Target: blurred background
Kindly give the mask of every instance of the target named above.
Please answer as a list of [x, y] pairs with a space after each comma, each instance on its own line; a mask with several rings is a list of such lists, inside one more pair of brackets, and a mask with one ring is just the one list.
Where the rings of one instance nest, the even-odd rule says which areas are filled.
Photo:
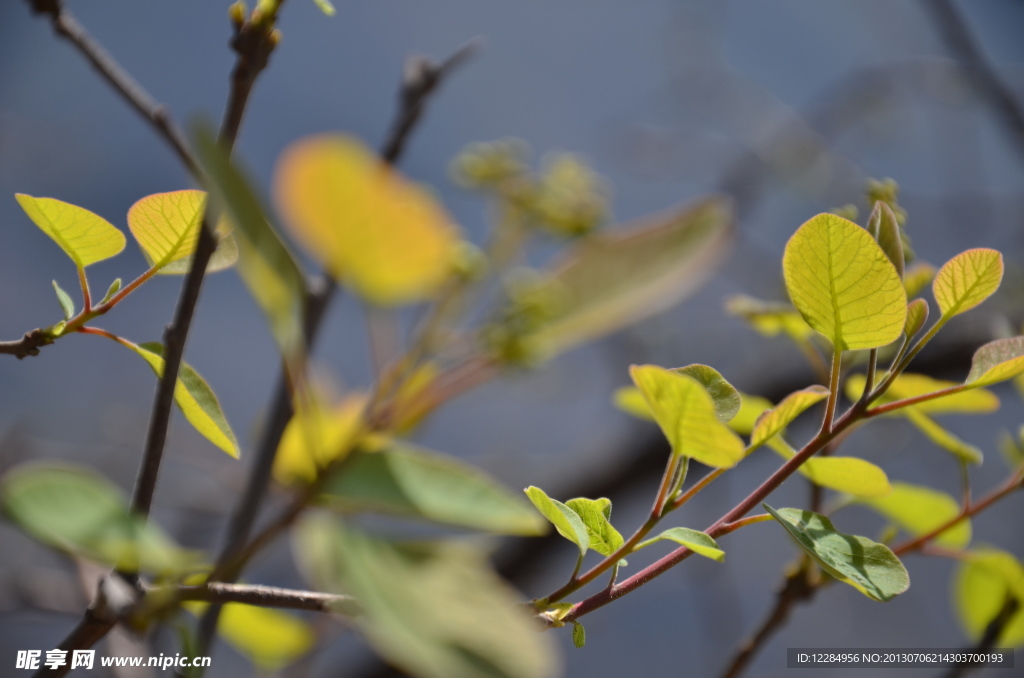
[[[862, 207], [866, 178], [894, 177], [918, 258], [939, 265], [968, 247], [994, 247], [1006, 255], [1007, 274], [997, 298], [953, 323], [921, 357], [921, 372], [961, 380], [974, 347], [1024, 320], [1024, 40], [1024, 2], [919, 0], [625, 1], [577, 0], [482, 3], [465, 0], [338, 2], [336, 17], [326, 19], [309, 0], [292, 0], [281, 11], [282, 42], [257, 84], [236, 152], [264, 190], [281, 149], [304, 134], [343, 129], [378, 147], [392, 120], [403, 61], [413, 53], [442, 58], [478, 35], [484, 46], [434, 97], [401, 165], [406, 174], [433, 187], [471, 238], [480, 243], [488, 220], [483, 202], [451, 182], [448, 162], [470, 142], [515, 137], [529, 143], [538, 158], [551, 151], [579, 152], [612, 185], [614, 219], [624, 222], [714, 191], [732, 195], [739, 218], [735, 248], [709, 284], [676, 309], [533, 370], [510, 374], [450, 404], [417, 432], [418, 443], [476, 462], [514, 488], [536, 483], [563, 500], [579, 494], [611, 496], [619, 529], [629, 530], [645, 516], [666, 452], [657, 430], [613, 409], [609, 395], [627, 382], [630, 363], [711, 364], [743, 391], [776, 399], [815, 380], [797, 350], [783, 338], [765, 339], [722, 310], [723, 298], [738, 293], [785, 300], [780, 261], [787, 237], [809, 216], [852, 202]], [[50, 280], [77, 290], [74, 267], [20, 211], [13, 193], [55, 197], [89, 208], [123, 229], [126, 210], [142, 196], [192, 185], [173, 155], [26, 3], [4, 2], [0, 11], [0, 337], [9, 341], [61, 318]], [[588, 647], [575, 651], [567, 633], [558, 633], [568, 676], [635, 675], [639, 670], [717, 676], [737, 644], [761, 623], [795, 549], [776, 526], [765, 523], [724, 538], [725, 564], [695, 559], [586, 619]], [[25, 459], [64, 459], [97, 467], [130, 491], [156, 383], [148, 366], [114, 343], [83, 335], [66, 339], [25, 360], [0, 359], [0, 465], [5, 469]], [[123, 65], [180, 120], [220, 117], [232, 63], [226, 2], [183, 0], [171, 3], [68, 2], [68, 6]], [[752, 664], [748, 676], [786, 676], [786, 647], [957, 647], [967, 644], [949, 601], [951, 561], [909, 555], [912, 589], [883, 607], [846, 587], [829, 587], [809, 606], [799, 608]], [[212, 384], [244, 448], [253, 440], [278, 370], [277, 354], [259, 313], [234, 272], [208, 278], [185, 358]], [[88, 601], [67, 563], [4, 523], [0, 525], [0, 663], [11, 667], [16, 649], [55, 647]], [[245, 465], [218, 452], [176, 415], [156, 500], [156, 517], [187, 547], [220, 548], [224, 516], [245, 480]], [[957, 491], [956, 462], [901, 421], [882, 421], [852, 436], [844, 450], [884, 466], [890, 477]], [[346, 297], [333, 306], [316, 355], [321, 369], [345, 385], [364, 385], [370, 376], [362, 308]], [[529, 597], [564, 581], [574, 559], [568, 542], [519, 542], [501, 550], [502, 568]], [[143, 287], [101, 325], [134, 341], [157, 341], [172, 313], [181, 280], [163, 277]], [[981, 492], [1006, 474], [995, 448], [999, 433], [1024, 422], [1024, 408], [1011, 387], [999, 387], [1004, 407], [996, 414], [946, 422], [951, 430], [986, 451], [986, 464], [973, 474]], [[330, 643], [282, 676], [385, 676], [360, 639], [320, 619]], [[690, 505], [679, 521], [701, 528], [748, 493], [779, 461], [762, 451]], [[1019, 518], [1024, 498], [1015, 495], [974, 523], [976, 539], [1024, 556]], [[283, 544], [248, 571], [252, 582], [301, 586]], [[94, 287], [144, 271], [142, 254], [130, 243], [123, 255], [89, 268]], [[228, 647], [218, 647], [209, 677], [250, 676], [252, 669]], [[842, 530], [877, 537], [883, 521], [861, 508], [842, 513]], [[772, 497], [776, 507], [806, 503], [808, 486], [795, 477]], [[113, 636], [108, 654], [135, 654], [130, 637]], [[938, 675], [924, 669], [891, 675]]]

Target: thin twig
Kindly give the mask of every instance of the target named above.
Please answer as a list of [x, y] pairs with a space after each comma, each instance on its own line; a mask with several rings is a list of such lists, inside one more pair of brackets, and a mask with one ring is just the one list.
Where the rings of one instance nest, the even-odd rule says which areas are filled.
[[358, 603], [352, 596], [258, 585], [233, 584], [218, 582], [214, 582], [201, 586], [183, 586], [169, 590], [159, 589], [151, 589], [146, 593], [159, 595], [166, 592], [180, 601], [199, 601], [218, 604], [239, 603], [258, 606], [355, 615], [361, 613]]
[[[1013, 619], [1021, 607], [1021, 600], [1009, 594], [999, 611], [986, 627], [984, 633], [975, 646], [963, 651], [964, 654], [984, 654], [993, 650], [1003, 632]], [[956, 664], [945, 674], [944, 678], [962, 678], [975, 669], [983, 667], [976, 664], [964, 664]], [[989, 666], [999, 666], [990, 664]]]

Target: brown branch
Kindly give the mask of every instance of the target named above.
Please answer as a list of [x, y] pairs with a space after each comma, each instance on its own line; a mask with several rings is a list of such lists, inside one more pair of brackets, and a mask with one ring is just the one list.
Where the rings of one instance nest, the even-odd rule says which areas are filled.
[[0, 342], [0, 354], [8, 354], [13, 355], [20, 360], [27, 356], [35, 356], [39, 354], [39, 347], [52, 344], [53, 340], [43, 329], [36, 329], [26, 333], [20, 341]]
[[[1012, 595], [1008, 595], [998, 613], [987, 625], [983, 634], [976, 645], [964, 651], [964, 653], [987, 653], [993, 650], [1003, 632], [1013, 619], [1021, 607], [1021, 601]], [[976, 664], [968, 664], [964, 663], [955, 665], [945, 674], [944, 678], [961, 678], [980, 666]]]
[[218, 604], [237, 603], [259, 606], [343, 614], [349, 616], [360, 615], [362, 611], [357, 602], [352, 596], [257, 585], [232, 584], [219, 582], [213, 582], [202, 586], [184, 586], [168, 590], [164, 589], [152, 589], [147, 593], [170, 593], [180, 601], [199, 601]]

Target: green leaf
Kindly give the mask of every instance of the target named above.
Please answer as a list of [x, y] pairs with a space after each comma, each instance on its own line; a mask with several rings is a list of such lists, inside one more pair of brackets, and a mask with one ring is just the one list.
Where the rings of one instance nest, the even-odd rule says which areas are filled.
[[576, 498], [566, 502], [566, 506], [578, 514], [586, 529], [589, 539], [589, 548], [605, 556], [609, 556], [622, 546], [624, 541], [620, 533], [612, 526], [610, 519], [612, 504], [608, 498], [602, 498], [595, 500], [584, 498]]
[[931, 265], [925, 262], [918, 262], [906, 269], [904, 276], [904, 285], [907, 294], [907, 298], [910, 299], [916, 296], [933, 281], [937, 270]]
[[733, 228], [733, 218], [729, 203], [720, 197], [712, 197], [618, 229], [602, 232], [579, 241], [553, 269], [553, 283], [564, 292], [566, 300], [559, 312], [531, 338], [544, 351], [554, 354], [636, 323], [675, 305], [694, 292], [707, 278], [727, 250]]
[[1023, 426], [1016, 436], [1007, 431], [1002, 431], [1000, 436], [999, 445], [999, 449], [1007, 465], [1010, 469], [1015, 471], [1024, 466], [1024, 427]]
[[904, 333], [908, 340], [916, 335], [927, 321], [929, 314], [929, 307], [927, 301], [923, 299], [916, 299], [907, 304], [907, 317], [904, 329]]
[[642, 392], [636, 386], [621, 387], [614, 392], [613, 397], [614, 405], [619, 409], [635, 417], [650, 421], [654, 421], [654, 417], [649, 408]]
[[59, 285], [55, 279], [52, 283], [64, 316], [64, 320], [69, 320], [74, 316], [75, 312], [74, 304], [71, 298]]
[[[240, 449], [236, 439], [222, 411], [216, 396], [203, 378], [187, 364], [182, 361], [174, 393], [175, 402], [185, 417], [195, 429], [217, 447], [237, 459], [240, 455]], [[162, 375], [164, 366], [163, 346], [156, 342], [136, 344], [119, 337], [117, 341], [143, 358], [156, 374], [159, 379]]]
[[799, 343], [807, 339], [814, 334], [814, 330], [807, 323], [799, 312], [790, 304], [764, 301], [745, 295], [733, 295], [726, 300], [726, 310], [731, 314], [743, 318], [761, 334], [767, 336], [773, 336], [783, 333]]
[[103, 477], [88, 469], [64, 465], [29, 463], [9, 471], [0, 482], [0, 500], [7, 515], [17, 524], [36, 539], [63, 552], [127, 570], [139, 569], [164, 574], [180, 573], [196, 567], [199, 563], [197, 556], [178, 547], [153, 522], [147, 523], [129, 512], [127, 502], [120, 490]]
[[833, 577], [852, 586], [874, 600], [885, 602], [906, 591], [910, 584], [909, 576], [904, 566], [890, 549], [865, 537], [845, 534], [838, 531], [827, 517], [809, 511], [790, 508], [776, 510], [765, 504], [761, 505], [781, 524], [802, 549]]
[[631, 375], [635, 383], [642, 392], [656, 421], [669, 441], [675, 454], [690, 457], [708, 466], [726, 468], [734, 466], [745, 455], [743, 441], [719, 419], [712, 399], [705, 388], [691, 377], [651, 365], [631, 366]]
[[927, 437], [938, 446], [952, 453], [959, 458], [967, 462], [980, 465], [983, 460], [983, 455], [980, 449], [962, 440], [947, 430], [921, 411], [913, 407], [901, 409], [902, 414]]
[[742, 401], [740, 409], [736, 416], [728, 423], [729, 427], [738, 433], [745, 435], [750, 435], [755, 427], [757, 421], [762, 414], [773, 407], [772, 402], [763, 397], [746, 394], [741, 394]]
[[800, 227], [787, 244], [783, 261], [783, 268], [787, 289], [793, 302], [810, 326], [828, 338], [837, 350], [851, 350], [875, 348], [889, 344], [903, 333], [906, 315], [906, 294], [898, 273], [884, 252], [868, 232], [851, 222], [832, 214], [819, 214]]
[[62, 248], [80, 270], [92, 264], [115, 256], [125, 248], [125, 238], [122, 232], [101, 217], [83, 208], [52, 198], [38, 198], [23, 194], [15, 194], [18, 203], [33, 222]]
[[965, 251], [949, 261], [940, 268], [933, 282], [933, 292], [944, 319], [967, 311], [979, 305], [999, 288], [1003, 274], [1003, 257], [997, 250], [978, 248]]
[[102, 299], [100, 303], [105, 303], [111, 299], [121, 288], [122, 284], [121, 278], [116, 278], [111, 284], [108, 288], [107, 292]]
[[356, 451], [326, 483], [323, 496], [329, 503], [350, 510], [367, 510], [415, 518], [502, 534], [530, 536], [546, 533], [546, 525], [526, 502], [479, 470], [456, 459], [404, 443], [393, 442], [386, 448], [377, 452]]
[[355, 625], [384, 660], [418, 678], [552, 678], [560, 669], [550, 636], [536, 632], [538, 628], [518, 596], [489, 566], [486, 553], [465, 543], [422, 544], [406, 547], [378, 540], [352, 529], [344, 529], [315, 514], [304, 518], [294, 531], [294, 552], [304, 571], [313, 575], [313, 585], [319, 590], [342, 592], [356, 596], [365, 613], [354, 620]]
[[697, 554], [722, 563], [725, 557], [725, 552], [719, 548], [717, 542], [705, 533], [685, 527], [675, 527], [664, 531], [655, 537], [644, 541], [637, 545], [637, 550], [663, 540], [671, 541], [687, 547], [692, 551]]
[[[828, 456], [826, 457], [812, 457], [799, 467], [799, 472], [815, 484], [858, 497], [882, 497], [887, 495], [893, 490], [885, 472], [877, 466], [865, 460], [853, 457]], [[768, 445], [787, 460], [794, 456], [795, 452], [783, 438], [777, 435], [768, 441]]]
[[975, 387], [986, 386], [1010, 379], [1024, 373], [1024, 336], [1018, 336], [992, 341], [982, 346], [975, 353], [972, 359], [972, 367], [964, 383]]
[[575, 647], [578, 648], [583, 648], [586, 643], [586, 634], [584, 626], [579, 621], [573, 621], [572, 639]]
[[[1024, 604], [1024, 568], [1013, 554], [990, 548], [971, 551], [968, 559], [962, 562], [954, 578], [954, 605], [967, 634], [974, 640], [980, 640], [989, 625], [999, 613], [1008, 597], [1013, 597]], [[1022, 605], [992, 644], [998, 647], [1018, 647], [1024, 644], [1024, 605]]]
[[903, 277], [905, 264], [903, 248], [899, 227], [896, 217], [889, 205], [881, 201], [876, 201], [868, 223], [868, 231], [877, 242], [895, 268], [900, 277]]
[[585, 555], [590, 545], [589, 531], [578, 514], [566, 505], [549, 497], [544, 491], [537, 487], [531, 486], [524, 490], [530, 500], [537, 509], [547, 520], [553, 524], [560, 535], [577, 545], [581, 555]]
[[723, 422], [728, 422], [734, 418], [739, 411], [742, 403], [740, 394], [718, 371], [709, 366], [701, 364], [693, 364], [679, 368], [674, 368], [674, 372], [688, 376], [694, 379], [706, 389], [713, 400], [717, 417]]
[[[198, 190], [181, 190], [146, 196], [132, 205], [127, 216], [128, 225], [150, 267], [158, 269], [159, 274], [185, 274], [189, 271], [203, 221], [206, 204], [206, 193]], [[228, 222], [222, 219], [215, 230], [218, 245], [207, 266], [207, 273], [223, 270], [233, 265], [238, 257], [238, 250]]]
[[305, 351], [303, 324], [307, 290], [305, 279], [300, 269], [268, 220], [248, 181], [215, 140], [213, 133], [206, 127], [198, 127], [194, 134], [198, 156], [204, 173], [210, 181], [210, 193], [216, 205], [225, 211], [236, 228], [235, 233], [239, 254], [237, 269], [241, 277], [268, 320], [271, 332], [290, 367], [295, 370]]
[[[898, 482], [893, 484], [892, 491], [888, 496], [863, 500], [864, 504], [872, 508], [896, 523], [915, 537], [928, 533], [960, 515], [961, 509], [957, 501], [948, 494], [928, 487]], [[935, 540], [938, 544], [952, 548], [963, 548], [970, 542], [972, 533], [970, 520], [966, 519], [942, 532]]]
[[829, 389], [818, 385], [814, 385], [790, 394], [778, 405], [762, 414], [756, 423], [751, 436], [751, 448], [756, 449], [777, 434], [781, 432], [804, 411], [829, 396]]

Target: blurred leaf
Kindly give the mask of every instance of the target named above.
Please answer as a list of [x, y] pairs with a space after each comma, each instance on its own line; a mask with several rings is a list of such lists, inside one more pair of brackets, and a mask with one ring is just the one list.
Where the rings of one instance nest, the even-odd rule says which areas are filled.
[[90, 559], [128, 571], [139, 569], [164, 574], [180, 573], [199, 566], [198, 556], [179, 548], [156, 526], [130, 514], [127, 502], [120, 490], [103, 477], [88, 469], [69, 466], [31, 463], [17, 467], [5, 474], [0, 482], [0, 499], [8, 516], [23, 529], [39, 541], [66, 553]]
[[[830, 456], [811, 457], [798, 468], [799, 472], [815, 484], [858, 497], [884, 497], [892, 491], [887, 475], [881, 468], [863, 459], [852, 457]], [[777, 435], [768, 441], [768, 445], [787, 460], [795, 456], [795, 451], [782, 437]]]
[[52, 283], [64, 316], [64, 320], [69, 320], [74, 316], [75, 312], [74, 304], [71, 298], [59, 285], [55, 279]]
[[578, 514], [566, 505], [549, 497], [544, 491], [537, 487], [531, 486], [524, 490], [530, 500], [540, 513], [555, 527], [559, 534], [576, 545], [583, 556], [590, 546], [589, 531]]
[[427, 396], [434, 381], [441, 374], [441, 370], [436, 362], [425, 362], [414, 369], [410, 375], [402, 381], [390, 404], [393, 430], [399, 434], [406, 434], [416, 428], [423, 419], [431, 413], [436, 404], [435, 400]]
[[814, 331], [799, 312], [791, 304], [764, 301], [745, 295], [733, 295], [726, 300], [726, 309], [730, 314], [744, 318], [748, 322], [759, 332], [766, 336], [774, 336], [783, 333], [799, 343], [814, 335]]
[[103, 218], [83, 208], [52, 198], [39, 198], [19, 193], [14, 195], [19, 204], [32, 221], [62, 248], [79, 269], [115, 256], [123, 250], [126, 242], [123, 233]]
[[1024, 335], [1010, 338], [996, 340], [985, 344], [976, 351], [972, 359], [972, 367], [964, 383], [974, 387], [981, 387], [1004, 381], [1024, 373]]
[[802, 549], [833, 577], [852, 586], [874, 600], [885, 602], [906, 591], [910, 584], [909, 576], [904, 566], [890, 549], [865, 537], [845, 534], [838, 531], [827, 517], [809, 511], [790, 508], [776, 510], [765, 504], [761, 505], [781, 524]]
[[532, 337], [544, 351], [554, 354], [626, 327], [672, 307], [691, 294], [709, 275], [721, 259], [731, 238], [733, 218], [729, 204], [723, 198], [712, 197], [639, 222], [630, 223], [619, 229], [595, 234], [579, 241], [553, 269], [554, 283], [565, 293], [566, 301], [559, 314], [546, 324]]
[[[215, 395], [204, 379], [186, 363], [182, 362], [174, 392], [175, 401], [187, 420], [201, 434], [216, 446], [233, 457], [238, 458], [240, 454], [240, 448]], [[158, 378], [162, 377], [164, 365], [163, 346], [155, 341], [138, 345], [119, 337], [117, 341], [143, 358], [156, 374]]]
[[907, 317], [904, 332], [908, 340], [916, 335], [927, 321], [929, 314], [929, 307], [927, 301], [923, 299], [916, 299], [907, 304]]
[[[223, 606], [217, 629], [218, 635], [262, 671], [275, 671], [290, 664], [310, 650], [316, 642], [316, 636], [309, 624], [293, 615], [278, 610], [242, 604], [230, 603]], [[185, 603], [184, 607], [197, 616], [201, 616], [208, 606], [204, 603]]]
[[675, 454], [693, 458], [709, 466], [723, 468], [733, 467], [744, 455], [744, 443], [736, 434], [718, 419], [713, 400], [704, 387], [691, 377], [651, 365], [630, 367], [631, 376], [645, 397], [652, 414], [670, 443]]
[[882, 201], [876, 201], [868, 223], [868, 231], [873, 236], [902, 279], [904, 273], [905, 263], [901, 236], [896, 217], [889, 205]]
[[906, 269], [904, 276], [904, 285], [908, 299], [914, 298], [926, 287], [933, 281], [937, 270], [931, 265], [925, 262], [917, 262]]
[[965, 251], [950, 260], [940, 268], [933, 282], [933, 293], [944, 318], [955, 316], [976, 307], [997, 290], [1001, 282], [1003, 274], [1003, 257], [997, 250], [978, 248]]
[[620, 533], [612, 526], [610, 519], [612, 504], [608, 498], [602, 498], [595, 500], [584, 498], [577, 498], [566, 501], [566, 506], [578, 514], [585, 527], [589, 537], [589, 548], [605, 556], [609, 556], [622, 546], [624, 541]]
[[1022, 605], [1010, 620], [994, 643], [995, 647], [1019, 647], [1024, 644], [1024, 567], [1011, 553], [989, 548], [971, 551], [967, 560], [960, 565], [954, 580], [954, 603], [962, 624], [970, 638], [979, 640], [1000, 611], [1008, 597], [1015, 597]]
[[[139, 200], [130, 208], [127, 217], [129, 227], [150, 267], [158, 269], [159, 274], [185, 274], [189, 271], [205, 213], [206, 193], [198, 190], [182, 190], [150, 195]], [[215, 230], [218, 240], [218, 245], [207, 266], [207, 273], [223, 270], [233, 265], [238, 258], [238, 250], [227, 221], [222, 220]]]
[[544, 523], [522, 499], [476, 468], [450, 457], [402, 443], [391, 442], [389, 447], [378, 452], [356, 451], [326, 483], [323, 496], [328, 502], [349, 509], [368, 510], [424, 519], [447, 524], [498, 533], [531, 536], [543, 534], [547, 531]]
[[[915, 537], [928, 533], [960, 515], [961, 508], [956, 500], [948, 494], [928, 487], [899, 482], [893, 484], [892, 491], [888, 496], [863, 500], [864, 505], [869, 506], [896, 523]], [[942, 532], [934, 541], [938, 544], [952, 548], [963, 548], [970, 543], [972, 533], [970, 519], [965, 519], [954, 526]]]
[[[994, 412], [999, 408], [1000, 402], [996, 394], [984, 389], [971, 389], [952, 393], [942, 397], [918, 403], [894, 412], [900, 415], [906, 408], [931, 415], [952, 414], [978, 414]], [[956, 382], [935, 379], [923, 374], [904, 373], [899, 375], [881, 397], [879, 402], [885, 403], [912, 398], [959, 386]], [[851, 400], [859, 399], [865, 384], [864, 375], [850, 375], [845, 384], [846, 393]]]
[[715, 540], [703, 532], [683, 527], [675, 527], [664, 531], [658, 535], [637, 545], [637, 550], [663, 540], [671, 541], [687, 547], [692, 551], [697, 554], [722, 563], [725, 557], [725, 552], [719, 548]]
[[774, 408], [763, 413], [757, 421], [751, 435], [751, 448], [757, 448], [777, 434], [781, 432], [804, 411], [829, 396], [829, 389], [818, 385], [814, 385], [790, 394]]
[[328, 0], [312, 0], [317, 6], [325, 15], [329, 16], [333, 16], [336, 11], [332, 3]]
[[586, 643], [586, 634], [584, 626], [579, 621], [573, 621], [572, 639], [575, 647], [578, 648], [583, 648]]
[[742, 402], [739, 392], [716, 370], [709, 366], [701, 364], [694, 364], [674, 369], [673, 371], [693, 378], [707, 390], [713, 401], [718, 418], [723, 422], [728, 422], [734, 418], [740, 409]]
[[226, 212], [230, 222], [236, 226], [235, 234], [239, 255], [237, 269], [243, 281], [266, 316], [273, 336], [293, 372], [305, 353], [303, 322], [306, 299], [306, 282], [301, 270], [269, 222], [248, 181], [238, 169], [207, 127], [199, 127], [194, 134], [198, 156], [204, 173], [210, 181], [210, 192], [217, 206]]
[[273, 476], [279, 482], [286, 485], [309, 483], [316, 479], [320, 471], [350, 452], [362, 427], [364, 410], [368, 399], [364, 394], [348, 396], [332, 409], [325, 408], [322, 397], [301, 398], [296, 404], [296, 410], [283, 433], [274, 459]]
[[317, 589], [352, 593], [366, 611], [354, 622], [383, 659], [418, 678], [549, 678], [558, 673], [558, 661], [547, 635], [538, 633], [539, 627], [529, 616], [519, 598], [489, 567], [486, 555], [466, 544], [448, 543], [405, 547], [377, 540], [352, 529], [343, 529], [320, 516], [306, 516], [295, 531], [295, 550], [304, 570], [320, 577], [313, 582]]
[[901, 409], [902, 414], [934, 443], [968, 463], [981, 464], [983, 460], [983, 454], [978, 448], [960, 439], [923, 413], [913, 407]]
[[647, 402], [639, 388], [633, 386], [619, 387], [613, 394], [613, 402], [617, 408], [635, 417], [650, 421], [654, 421], [654, 417], [649, 408]]
[[429, 192], [403, 178], [360, 142], [350, 137], [332, 134], [308, 137], [289, 146], [279, 160], [274, 179], [275, 198], [285, 217], [285, 223], [306, 248], [335, 278], [351, 286], [359, 295], [374, 304], [390, 306], [430, 299], [450, 275], [459, 236], [449, 216]]
[[803, 224], [787, 243], [783, 261], [784, 276], [791, 299], [809, 325], [829, 339], [837, 350], [852, 350], [874, 348], [890, 344], [902, 334], [906, 317], [906, 294], [898, 273], [884, 252], [866, 230], [851, 222], [831, 214], [819, 214]]
[[1024, 427], [1022, 427], [1016, 436], [1007, 431], [1002, 431], [999, 442], [999, 449], [1005, 461], [1011, 470], [1016, 470], [1024, 465]]
[[746, 394], [741, 394], [742, 401], [740, 409], [737, 415], [727, 424], [735, 431], [743, 435], [750, 435], [754, 428], [759, 417], [766, 411], [773, 407], [772, 402], [763, 397]]

